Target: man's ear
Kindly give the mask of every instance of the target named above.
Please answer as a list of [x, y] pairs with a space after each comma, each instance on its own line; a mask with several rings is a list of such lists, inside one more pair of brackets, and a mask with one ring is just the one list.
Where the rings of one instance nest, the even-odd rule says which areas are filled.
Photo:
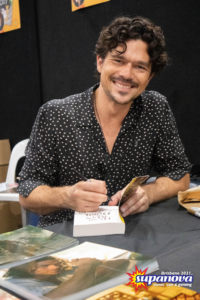
[[100, 74], [102, 70], [103, 60], [98, 54], [96, 58], [97, 70]]
[[154, 77], [155, 73], [151, 73], [149, 79], [149, 81]]

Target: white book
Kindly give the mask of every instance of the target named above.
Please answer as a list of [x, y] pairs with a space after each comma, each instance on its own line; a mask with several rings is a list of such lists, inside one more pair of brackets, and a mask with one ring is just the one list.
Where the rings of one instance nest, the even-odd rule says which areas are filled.
[[75, 212], [74, 220], [73, 237], [88, 236], [108, 235], [115, 234], [124, 234], [125, 232], [125, 222], [119, 212], [119, 206], [100, 206], [98, 210], [99, 211], [91, 212]]
[[[120, 202], [117, 206], [100, 206], [98, 210], [93, 212], [75, 212], [74, 218], [73, 237], [90, 236], [108, 235], [119, 234], [125, 234], [125, 222], [123, 218], [120, 213], [119, 208]], [[133, 178], [124, 191], [124, 192], [120, 201], [125, 201], [134, 193], [138, 186], [142, 184], [149, 176], [141, 176], [139, 177]]]

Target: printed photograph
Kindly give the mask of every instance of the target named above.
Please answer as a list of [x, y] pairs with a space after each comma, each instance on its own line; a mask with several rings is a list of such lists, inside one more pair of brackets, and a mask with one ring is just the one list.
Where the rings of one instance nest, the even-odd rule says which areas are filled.
[[18, 29], [21, 27], [20, 16], [19, 4], [19, 0], [2, 0], [4, 1], [0, 1], [0, 33], [2, 33]]
[[124, 284], [125, 285], [120, 285], [102, 292], [95, 295], [86, 299], [87, 300], [117, 300], [153, 300], [199, 300], [200, 298], [200, 294], [188, 289], [183, 287], [173, 286], [149, 286], [147, 290], [143, 288], [138, 289], [136, 293], [134, 288], [126, 285]]
[[29, 258], [33, 256], [39, 255], [46, 254], [54, 250], [58, 250], [66, 248], [68, 244], [74, 245], [75, 239], [54, 233], [50, 231], [39, 228], [32, 226], [27, 226], [17, 230], [6, 233], [0, 235], [0, 265], [20, 260]]
[[76, 293], [117, 277], [122, 276], [134, 269], [135, 264], [139, 265], [142, 260], [146, 261], [147, 258], [139, 254], [119, 249], [86, 242], [74, 248], [70, 249], [23, 264], [9, 269], [1, 270], [0, 273], [0, 279], [6, 280], [19, 286], [37, 296], [45, 296], [54, 299]]
[[1, 289], [0, 290], [0, 299], [3, 300], [20, 300], [20, 298], [18, 298], [5, 291]]
[[71, 0], [71, 4], [72, 10], [73, 11], [84, 8], [98, 4], [99, 4], [110, 1], [111, 0]]
[[80, 7], [84, 2], [84, 0], [73, 0], [74, 3], [76, 7]]

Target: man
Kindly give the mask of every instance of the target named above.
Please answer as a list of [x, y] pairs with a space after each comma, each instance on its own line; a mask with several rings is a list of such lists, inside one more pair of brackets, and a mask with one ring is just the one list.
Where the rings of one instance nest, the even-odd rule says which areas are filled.
[[[116, 19], [107, 27], [102, 30], [96, 46], [97, 62], [97, 70], [100, 75], [100, 83], [83, 93], [71, 96], [62, 100], [52, 100], [41, 107], [34, 125], [26, 152], [26, 160], [20, 175], [19, 191], [21, 204], [24, 208], [40, 214], [40, 226], [45, 226], [68, 220], [73, 217], [73, 211], [94, 211], [98, 209], [99, 205], [107, 200], [107, 195], [112, 196], [112, 201], [108, 205], [116, 205], [123, 192], [123, 188], [136, 176], [149, 174], [152, 167], [159, 173], [156, 181], [138, 188], [133, 196], [128, 199], [120, 208], [122, 216], [139, 213], [146, 211], [150, 204], [175, 196], [179, 190], [186, 190], [189, 185], [189, 175], [190, 165], [185, 155], [183, 147], [179, 137], [173, 116], [165, 97], [156, 92], [145, 90], [150, 80], [167, 64], [168, 58], [165, 48], [165, 41], [161, 28], [155, 25], [147, 19], [140, 17], [132, 18], [121, 17]], [[91, 178], [91, 182], [80, 181], [73, 169], [74, 168], [88, 178]]]

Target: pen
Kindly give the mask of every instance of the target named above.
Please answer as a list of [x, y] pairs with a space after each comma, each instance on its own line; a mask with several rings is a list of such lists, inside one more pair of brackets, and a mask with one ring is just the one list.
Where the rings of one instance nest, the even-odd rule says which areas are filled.
[[199, 212], [200, 211], [200, 207], [192, 207], [190, 208], [196, 212]]
[[[92, 180], [88, 179], [78, 171], [74, 168], [71, 169], [84, 181], [91, 182], [91, 181]], [[107, 196], [107, 201], [109, 201], [107, 202], [112, 201], [111, 197]]]
[[192, 214], [199, 218], [200, 218], [200, 212], [195, 211], [192, 209], [188, 208], [187, 211]]
[[74, 168], [71, 169], [84, 181], [91, 182], [91, 181], [92, 180], [88, 179], [78, 171]]

